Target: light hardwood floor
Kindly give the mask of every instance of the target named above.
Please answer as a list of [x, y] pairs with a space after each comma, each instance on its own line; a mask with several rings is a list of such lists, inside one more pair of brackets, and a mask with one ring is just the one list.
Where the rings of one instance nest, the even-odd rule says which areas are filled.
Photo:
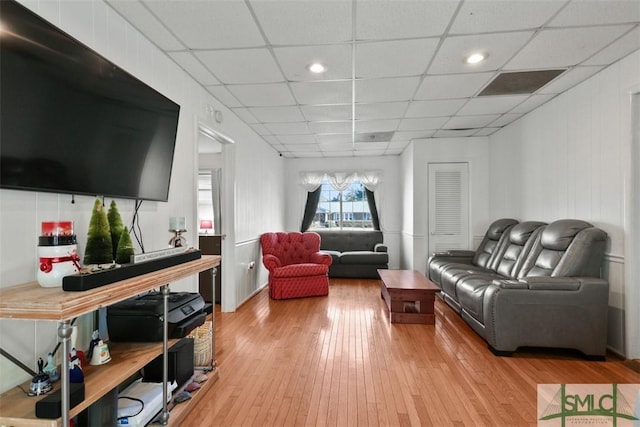
[[484, 425], [489, 426], [536, 425], [537, 384], [640, 383], [640, 374], [621, 359], [610, 355], [605, 362], [585, 361], [578, 353], [532, 350], [518, 352], [509, 358], [494, 356], [480, 337], [475, 334], [453, 310], [436, 297], [436, 325], [390, 324], [377, 280], [333, 279], [329, 296], [280, 301], [270, 300], [266, 288], [233, 313], [217, 313], [216, 318], [216, 338], [219, 379], [186, 419], [182, 426], [335, 426]]

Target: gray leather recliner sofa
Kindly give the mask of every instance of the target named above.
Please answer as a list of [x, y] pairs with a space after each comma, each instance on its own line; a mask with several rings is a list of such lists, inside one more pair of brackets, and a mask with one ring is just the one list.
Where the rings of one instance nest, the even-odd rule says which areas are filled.
[[330, 254], [333, 261], [329, 268], [329, 277], [362, 278], [369, 278], [380, 279], [377, 270], [388, 268], [388, 258], [387, 246], [383, 244], [383, 231], [371, 230], [359, 230], [355, 231], [313, 230], [321, 236], [321, 251]]
[[[569, 219], [563, 219], [548, 224], [532, 221], [523, 222], [506, 227], [491, 255], [493, 261], [484, 267], [458, 259], [447, 264], [446, 260], [456, 258], [447, 253], [435, 254], [429, 260], [427, 268], [429, 278], [441, 288], [444, 300], [461, 314], [464, 320], [487, 341], [491, 350], [496, 354], [507, 355], [521, 347], [548, 347], [576, 349], [593, 358], [603, 358], [606, 354], [609, 283], [600, 277], [607, 236], [605, 232], [584, 221]], [[487, 235], [491, 233], [506, 220], [499, 220], [490, 226]]]

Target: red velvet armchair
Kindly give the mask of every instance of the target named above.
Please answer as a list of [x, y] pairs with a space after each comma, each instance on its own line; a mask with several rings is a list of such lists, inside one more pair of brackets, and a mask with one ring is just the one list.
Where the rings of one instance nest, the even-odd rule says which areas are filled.
[[331, 255], [320, 252], [320, 236], [313, 232], [278, 232], [262, 234], [260, 239], [263, 256], [262, 261], [269, 273], [269, 294], [272, 299], [282, 299], [328, 295], [329, 288], [328, 269], [332, 262]]

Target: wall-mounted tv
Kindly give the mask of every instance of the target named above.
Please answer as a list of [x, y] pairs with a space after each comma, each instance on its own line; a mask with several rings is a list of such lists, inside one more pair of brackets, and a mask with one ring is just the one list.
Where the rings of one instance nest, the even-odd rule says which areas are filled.
[[173, 161], [180, 106], [13, 0], [0, 0], [0, 188], [116, 197], [146, 200], [167, 201]]

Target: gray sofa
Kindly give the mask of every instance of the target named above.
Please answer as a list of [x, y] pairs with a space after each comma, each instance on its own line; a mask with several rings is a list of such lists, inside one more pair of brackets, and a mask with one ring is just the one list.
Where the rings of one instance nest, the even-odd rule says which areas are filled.
[[493, 223], [476, 252], [455, 251], [433, 254], [428, 261], [427, 272], [430, 279], [442, 289], [441, 296], [480, 335], [485, 339], [494, 353], [506, 356], [521, 347], [548, 347], [577, 349], [590, 358], [604, 358], [606, 354], [609, 283], [600, 277], [607, 236], [605, 232], [584, 221], [569, 219], [558, 220], [549, 224], [534, 221], [520, 222], [510, 219], [502, 219]]
[[388, 257], [387, 248], [383, 243], [383, 231], [371, 230], [359, 230], [355, 231], [337, 230], [314, 230], [321, 236], [321, 251], [330, 254], [333, 262], [329, 268], [329, 277], [362, 278], [379, 278], [377, 269], [388, 269]]

